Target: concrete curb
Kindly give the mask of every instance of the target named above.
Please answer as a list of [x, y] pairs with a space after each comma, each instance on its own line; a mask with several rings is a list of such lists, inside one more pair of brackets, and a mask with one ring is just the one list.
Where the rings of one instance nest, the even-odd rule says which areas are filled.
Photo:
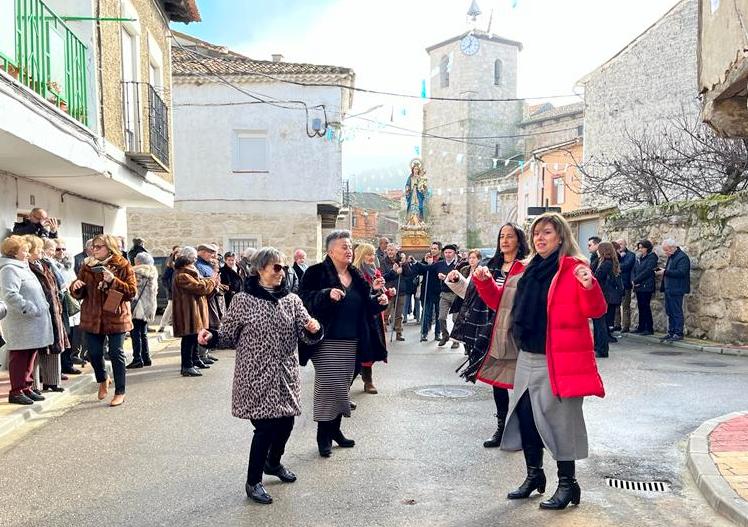
[[736, 494], [721, 474], [709, 453], [709, 436], [718, 425], [733, 418], [748, 414], [748, 412], [735, 412], [705, 422], [689, 436], [687, 448], [687, 465], [698, 487], [710, 505], [718, 512], [729, 519], [740, 527], [748, 527], [748, 503]]
[[[27, 406], [19, 407], [19, 409], [5, 416], [0, 418], [0, 441], [7, 435], [15, 431], [29, 421], [42, 417], [48, 412], [60, 406], [73, 396], [85, 391], [90, 387], [98, 385], [92, 372], [78, 376], [67, 385], [62, 393], [45, 393], [46, 400]], [[160, 355], [168, 348], [171, 339], [163, 337], [161, 333], [151, 338], [151, 349], [153, 357]], [[105, 362], [108, 375], [112, 377], [111, 363]]]
[[644, 336], [631, 333], [627, 333], [622, 336], [630, 340], [675, 347], [692, 351], [705, 352], [726, 355], [748, 357], [748, 349], [726, 346], [718, 346], [690, 342], [686, 341], [666, 342], [660, 342], [660, 336]]

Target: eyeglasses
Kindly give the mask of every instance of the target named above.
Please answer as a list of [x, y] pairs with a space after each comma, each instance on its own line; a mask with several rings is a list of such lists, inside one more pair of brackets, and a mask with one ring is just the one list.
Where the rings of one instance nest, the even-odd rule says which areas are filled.
[[61, 252], [66, 251], [66, 248], [61, 248], [59, 247], [55, 249], [55, 252]]
[[285, 268], [283, 265], [279, 264], [274, 264], [273, 266], [273, 270], [275, 273], [279, 273], [285, 269]]

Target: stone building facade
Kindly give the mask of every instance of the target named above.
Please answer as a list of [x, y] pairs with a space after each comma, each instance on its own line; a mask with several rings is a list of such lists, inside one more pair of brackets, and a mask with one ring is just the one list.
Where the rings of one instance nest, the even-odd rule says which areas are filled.
[[[626, 133], [636, 136], [646, 130], [650, 130], [679, 116], [697, 117], [699, 112], [697, 77], [698, 0], [681, 0], [670, 11], [612, 58], [578, 82], [584, 87], [584, 162], [590, 162], [604, 155], [611, 156], [627, 147]], [[599, 206], [609, 204], [608, 200], [586, 192], [583, 197], [584, 206]]]
[[[128, 211], [128, 226], [130, 234], [144, 239], [157, 255], [165, 255], [175, 243], [194, 244], [209, 241], [216, 242], [225, 250], [240, 252], [246, 248], [271, 245], [290, 255], [297, 248], [304, 249], [313, 261], [322, 257], [324, 234], [334, 227], [342, 202], [342, 148], [339, 141], [329, 140], [326, 131], [339, 127], [342, 116], [350, 108], [352, 91], [335, 86], [318, 86], [314, 84], [353, 85], [354, 72], [347, 68], [285, 62], [280, 55], [272, 61], [255, 60], [181, 33], [175, 33], [176, 41], [172, 49], [175, 149], [175, 211], [165, 213], [134, 209]], [[209, 70], [251, 93], [261, 93], [269, 103], [257, 104], [257, 100], [226, 85]], [[271, 101], [307, 101], [308, 113], [298, 104]], [[312, 85], [302, 87], [294, 82]]]
[[[662, 255], [659, 245], [665, 238], [673, 238], [688, 255], [692, 262], [691, 285], [692, 293], [685, 299], [686, 333], [690, 336], [712, 340], [721, 343], [748, 344], [748, 260], [744, 257], [748, 252], [748, 192], [727, 197], [723, 196], [698, 201], [676, 202], [650, 208], [632, 210], [609, 216], [603, 226], [603, 235], [608, 239], [624, 238], [633, 244], [636, 240], [649, 239], [655, 244], [657, 252]], [[664, 311], [662, 293], [657, 293], [652, 302], [656, 331], [667, 330], [667, 320]], [[661, 257], [660, 265], [664, 267], [665, 258]]]
[[699, 92], [703, 94], [703, 119], [722, 135], [733, 137], [748, 137], [748, 51], [745, 44], [746, 40], [744, 22], [748, 17], [748, 0], [735, 0], [731, 3], [700, 0], [700, 15], [698, 47]]
[[[422, 155], [432, 193], [427, 221], [431, 226], [432, 237], [465, 247], [468, 241], [468, 232], [476, 229], [476, 223], [485, 210], [489, 199], [483, 187], [476, 186], [472, 177], [494, 169], [494, 159], [512, 157], [518, 152], [517, 127], [522, 117], [522, 101], [432, 100], [424, 105]], [[460, 99], [515, 99], [517, 92], [517, 64], [523, 44], [477, 30], [473, 30], [427, 48], [431, 65], [430, 96]]]

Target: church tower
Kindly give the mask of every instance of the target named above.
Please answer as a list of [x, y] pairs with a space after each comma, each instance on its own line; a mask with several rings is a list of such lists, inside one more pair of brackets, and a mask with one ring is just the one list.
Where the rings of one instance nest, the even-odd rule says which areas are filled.
[[[497, 36], [476, 27], [480, 22], [480, 10], [473, 0], [467, 15], [473, 27], [465, 32], [426, 49], [430, 57], [430, 94], [432, 98], [424, 107], [423, 123], [422, 156], [431, 189], [430, 208], [428, 219], [433, 239], [446, 243], [455, 242], [464, 250], [470, 239], [477, 239], [469, 233], [474, 225], [472, 199], [474, 195], [473, 178], [494, 168], [496, 158], [505, 159], [519, 152], [518, 126], [522, 116], [522, 101], [496, 101], [496, 99], [516, 99], [518, 55], [522, 48], [521, 43]], [[495, 234], [481, 233], [483, 239], [493, 239]], [[441, 100], [437, 98], [458, 99], [454, 100]]]

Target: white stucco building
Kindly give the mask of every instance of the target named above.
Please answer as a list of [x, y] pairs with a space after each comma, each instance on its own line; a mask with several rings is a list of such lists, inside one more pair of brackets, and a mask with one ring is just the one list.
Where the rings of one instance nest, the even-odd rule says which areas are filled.
[[342, 197], [342, 145], [333, 134], [351, 103], [351, 90], [343, 88], [354, 84], [354, 72], [346, 68], [284, 62], [281, 56], [275, 55], [272, 61], [255, 60], [183, 34], [176, 34], [177, 41], [173, 47], [173, 80], [175, 163], [175, 208], [167, 212], [132, 209], [128, 211], [129, 233], [143, 238], [156, 254], [167, 253], [172, 245], [217, 242], [225, 250], [239, 251], [249, 246], [272, 245], [289, 254], [296, 248], [304, 248], [312, 258], [319, 258], [325, 229], [334, 228]]

